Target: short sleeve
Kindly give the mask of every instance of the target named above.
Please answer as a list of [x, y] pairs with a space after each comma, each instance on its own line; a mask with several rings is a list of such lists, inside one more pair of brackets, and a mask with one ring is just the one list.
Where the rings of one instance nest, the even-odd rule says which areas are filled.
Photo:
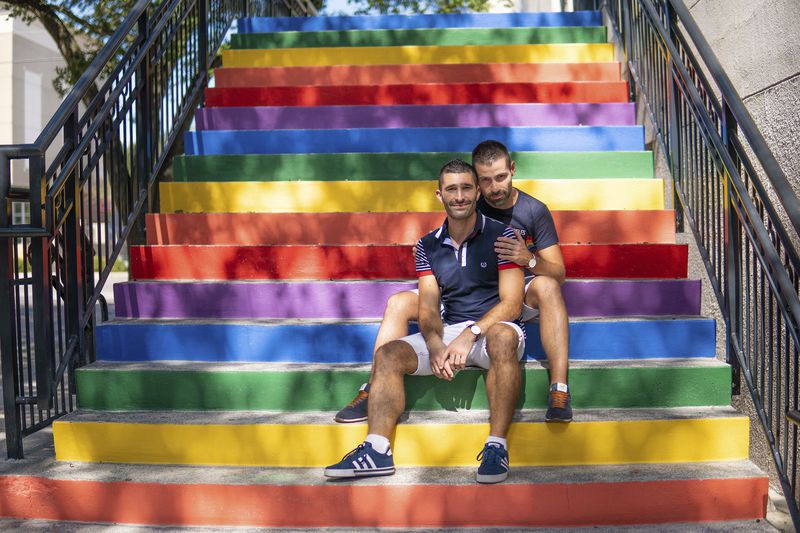
[[533, 250], [540, 250], [558, 244], [559, 240], [552, 215], [546, 205], [542, 204], [535, 214], [534, 212], [533, 245]]
[[416, 244], [415, 264], [417, 276], [420, 277], [433, 274], [422, 240], [420, 239]]

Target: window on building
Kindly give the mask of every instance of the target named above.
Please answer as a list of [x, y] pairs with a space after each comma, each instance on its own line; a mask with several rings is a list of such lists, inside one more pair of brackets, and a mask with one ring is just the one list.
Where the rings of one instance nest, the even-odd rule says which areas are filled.
[[12, 207], [12, 220], [14, 225], [30, 224], [30, 212], [28, 203], [17, 202], [13, 202]]

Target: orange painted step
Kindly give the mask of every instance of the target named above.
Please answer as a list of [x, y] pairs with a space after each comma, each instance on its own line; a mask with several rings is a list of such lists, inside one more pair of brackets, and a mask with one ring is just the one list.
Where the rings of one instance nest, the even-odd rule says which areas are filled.
[[412, 80], [417, 83], [425, 83], [540, 82], [589, 81], [621, 81], [620, 64], [616, 62], [603, 63], [553, 63], [531, 64], [518, 63], [379, 65], [358, 66], [348, 65], [303, 67], [215, 68], [214, 75], [216, 87], [251, 87], [317, 85], [386, 85], [407, 83]]
[[[416, 279], [411, 246], [403, 245], [297, 246], [200, 246], [172, 245], [168, 246], [134, 246], [130, 247], [131, 275], [136, 280], [150, 279], [167, 280], [189, 279], [198, 280], [262, 280], [277, 279], [313, 280]], [[660, 279], [682, 279], [687, 277], [688, 246], [676, 244], [569, 244], [561, 246], [566, 267], [566, 273], [568, 278]]]
[[[147, 214], [147, 243], [153, 245], [161, 244], [296, 245], [413, 244], [422, 236], [442, 223], [444, 214], [435, 212], [409, 212], [395, 213], [378, 212], [374, 213], [247, 213]], [[561, 243], [675, 243], [674, 210], [636, 211], [552, 211]]]
[[363, 105], [411, 105], [416, 104], [439, 105], [471, 104], [558, 103], [620, 103], [628, 101], [628, 87], [625, 81], [611, 82], [548, 82], [534, 83], [526, 82], [504, 83], [458, 83], [375, 85], [300, 86], [266, 87], [208, 88], [205, 92], [206, 107], [296, 106]]
[[768, 479], [764, 477], [630, 481], [625, 482], [509, 483], [494, 485], [432, 485], [335, 483], [294, 485], [179, 483], [144, 483], [124, 481], [96, 481], [53, 479], [29, 476], [5, 476], [0, 479], [0, 515], [11, 518], [154, 525], [279, 527], [288, 528], [368, 527], [427, 528], [468, 526], [555, 527], [747, 520], [765, 517]]

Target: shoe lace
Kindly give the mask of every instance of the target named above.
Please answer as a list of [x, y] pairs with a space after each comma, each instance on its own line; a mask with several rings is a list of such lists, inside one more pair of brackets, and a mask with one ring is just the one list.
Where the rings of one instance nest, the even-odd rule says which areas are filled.
[[569, 397], [568, 393], [560, 391], [551, 391], [550, 394], [551, 406], [557, 408], [566, 408], [568, 401]]
[[361, 390], [363, 391], [359, 391], [355, 398], [347, 405], [348, 408], [352, 408], [357, 406], [364, 401], [368, 399], [368, 392]]
[[490, 445], [486, 444], [476, 457], [476, 460], [479, 461], [485, 460], [491, 463], [497, 464], [500, 462], [500, 458], [501, 454], [499, 453], [502, 448], [499, 446]]
[[360, 443], [356, 448], [345, 454], [342, 458], [342, 460], [344, 460], [353, 457], [357, 455], [365, 448], [366, 444], [367, 443]]

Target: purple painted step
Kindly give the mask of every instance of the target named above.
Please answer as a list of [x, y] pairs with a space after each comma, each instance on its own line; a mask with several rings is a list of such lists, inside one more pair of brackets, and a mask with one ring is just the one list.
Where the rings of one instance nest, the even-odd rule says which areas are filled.
[[635, 111], [633, 103], [606, 103], [598, 104], [577, 103], [573, 104], [495, 104], [439, 105], [363, 106], [275, 107], [207, 107], [196, 110], [197, 130], [241, 130], [385, 128], [442, 127], [504, 127], [582, 125], [602, 126], [611, 125], [635, 125]]
[[[141, 318], [377, 318], [382, 317], [386, 300], [395, 292], [416, 288], [415, 282], [315, 282], [307, 283], [219, 282], [205, 283], [129, 282], [116, 284], [114, 288], [116, 316], [120, 317]], [[569, 280], [562, 289], [570, 316], [611, 316], [700, 315], [700, 280], [647, 280], [643, 281], [623, 280]]]

